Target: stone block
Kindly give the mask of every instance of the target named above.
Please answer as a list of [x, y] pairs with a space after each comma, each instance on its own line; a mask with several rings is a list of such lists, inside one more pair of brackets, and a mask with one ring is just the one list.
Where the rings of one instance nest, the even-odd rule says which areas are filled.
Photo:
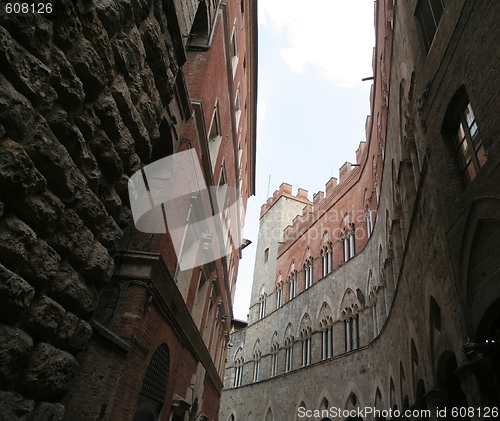
[[0, 260], [9, 267], [17, 267], [27, 262], [28, 251], [27, 248], [32, 248], [37, 243], [37, 237], [34, 231], [26, 224], [17, 218], [10, 216], [12, 217], [7, 217], [0, 221]]
[[64, 351], [58, 349], [47, 343], [40, 343], [35, 346], [27, 361], [27, 364], [20, 376], [19, 380], [20, 388], [26, 396], [38, 399], [59, 399], [67, 393], [70, 382], [76, 373], [78, 365], [74, 357], [70, 354]]
[[101, 243], [96, 240], [93, 245], [80, 272], [85, 281], [91, 284], [102, 284], [110, 281], [112, 274], [113, 274], [114, 262], [107, 250]]
[[90, 188], [96, 188], [98, 184], [98, 180], [102, 175], [95, 157], [89, 148], [82, 133], [76, 125], [72, 124], [66, 112], [60, 107], [54, 107], [48, 117], [48, 121], [50, 128], [66, 149], [74, 162], [78, 167], [87, 180], [88, 184]]
[[30, 100], [35, 106], [39, 106], [45, 110], [49, 110], [53, 102], [57, 97], [55, 90], [49, 85], [50, 69], [34, 56], [29, 53], [11, 37], [7, 30], [0, 26], [0, 63], [3, 73], [16, 89]]
[[64, 416], [65, 411], [65, 407], [61, 404], [54, 404], [46, 402], [40, 402], [36, 407], [29, 421], [62, 421]]
[[163, 35], [156, 19], [148, 18], [141, 26], [140, 30], [142, 39], [146, 53], [148, 62], [154, 75], [156, 88], [160, 95], [163, 104], [167, 106], [173, 97], [173, 88], [175, 81], [174, 73], [176, 74], [178, 70], [175, 63], [170, 60], [169, 52], [172, 48], [172, 45], [168, 50], [165, 44], [165, 33]]
[[6, 13], [5, 8], [0, 8], [0, 24], [9, 31], [9, 32], [28, 52], [36, 57], [46, 65], [50, 63], [50, 57], [52, 33], [52, 23], [48, 20], [43, 18], [41, 14], [35, 13]]
[[131, 3], [129, 1], [119, 0], [109, 0], [111, 1], [99, 2], [96, 6], [96, 11], [99, 18], [108, 34], [109, 38], [112, 38], [121, 32], [127, 32], [135, 25], [133, 11]]
[[22, 278], [16, 274], [10, 271], [2, 265], [0, 265], [0, 301], [2, 302], [2, 306], [0, 306], [0, 319], [8, 322], [16, 320], [22, 312], [28, 308], [34, 296], [35, 292], [34, 288]]
[[22, 145], [39, 171], [46, 179], [51, 190], [60, 197], [61, 201], [72, 202], [78, 196], [85, 186], [86, 180], [80, 172], [64, 147], [57, 139], [45, 120], [40, 119], [33, 129], [33, 138], [23, 140]]
[[83, 349], [90, 339], [92, 332], [90, 325], [73, 314], [68, 312], [63, 318], [58, 327], [57, 333], [54, 342], [56, 345], [62, 349], [68, 350], [71, 352]]
[[160, 139], [160, 135], [159, 124], [161, 114], [158, 113], [154, 103], [151, 98], [147, 93], [143, 92], [140, 97], [136, 107], [148, 132], [151, 142], [153, 145]]
[[34, 400], [24, 398], [23, 396], [17, 393], [0, 390], [0, 407], [2, 410], [0, 413], [0, 421], [29, 421], [35, 406]]
[[132, 0], [132, 4], [134, 15], [136, 23], [138, 27], [150, 14], [153, 4], [152, 0]]
[[46, 292], [48, 296], [54, 299], [62, 305], [67, 310], [72, 312], [79, 317], [83, 319], [89, 319], [97, 308], [98, 302], [98, 295], [95, 288], [87, 286], [76, 271], [68, 264], [66, 263], [61, 265], [57, 273], [53, 275], [50, 281]]
[[[0, 388], [7, 388], [11, 387], [22, 367], [26, 358], [32, 352], [33, 342], [31, 337], [21, 330], [8, 326], [0, 325], [0, 349]], [[3, 408], [0, 403], [1, 412], [3, 412]]]
[[114, 75], [114, 58], [108, 34], [99, 17], [96, 11], [96, 6], [110, 3], [110, 1], [92, 3], [80, 2], [77, 5], [78, 13], [83, 26], [83, 34], [88, 41], [92, 44], [100, 58], [109, 76]]
[[67, 258], [73, 266], [80, 267], [86, 264], [87, 257], [90, 253], [93, 246], [94, 238], [90, 231], [83, 223], [74, 210], [68, 209], [58, 221], [52, 235], [48, 240], [48, 244], [52, 247], [63, 257]]
[[123, 163], [114, 146], [104, 130], [97, 128], [88, 144], [100, 165], [103, 174], [111, 180], [115, 180], [119, 178], [123, 172]]
[[34, 164], [25, 151], [19, 144], [9, 139], [5, 139], [0, 145], [0, 195], [7, 197], [11, 197], [15, 194], [25, 197], [36, 194], [44, 190], [46, 186], [45, 179], [36, 168]]
[[133, 152], [129, 157], [128, 164], [125, 169], [127, 174], [127, 175], [131, 176], [142, 168], [141, 161], [140, 157], [136, 154], [138, 153]]
[[90, 42], [84, 38], [80, 38], [77, 44], [68, 57], [69, 60], [72, 64], [78, 77], [82, 81], [87, 100], [92, 101], [97, 98], [108, 82], [105, 68], [98, 54]]
[[116, 78], [111, 86], [111, 91], [123, 119], [134, 139], [136, 151], [143, 162], [149, 162], [151, 155], [151, 143], [148, 132], [145, 127], [137, 110], [133, 104], [128, 87], [123, 77], [120, 76]]
[[73, 46], [80, 35], [82, 30], [82, 25], [71, 0], [53, 0], [53, 12], [49, 17], [51, 18], [54, 25], [54, 36], [53, 38], [55, 42], [64, 52], [68, 52]]
[[146, 54], [137, 28], [133, 28], [125, 37], [123, 34], [117, 36], [116, 38], [112, 40], [112, 46], [116, 65], [118, 69], [127, 79], [131, 80], [138, 76], [145, 59]]
[[60, 101], [65, 109], [71, 110], [79, 106], [85, 100], [85, 94], [83, 88], [83, 84], [76, 74], [71, 64], [61, 50], [54, 46], [52, 50], [52, 60], [53, 64], [51, 70], [50, 82], [57, 93]]
[[57, 221], [63, 212], [64, 206], [60, 200], [49, 191], [44, 191], [37, 195], [17, 198], [12, 202], [12, 206], [15, 210], [17, 215], [21, 217], [26, 222], [37, 232], [41, 235], [46, 236], [53, 230]]
[[118, 224], [118, 220], [117, 220], [123, 209], [121, 200], [117, 193], [111, 185], [104, 180], [101, 181], [100, 187], [98, 192], [100, 199], [104, 205], [107, 211], [116, 221]]
[[62, 319], [65, 313], [64, 308], [52, 299], [43, 294], [41, 294], [36, 296], [32, 302], [23, 322], [23, 328], [35, 338], [40, 339], [48, 340], [53, 337], [57, 330], [58, 326]]
[[35, 112], [31, 104], [26, 97], [17, 92], [10, 82], [0, 73], [0, 121], [7, 135], [14, 140], [22, 139], [30, 134], [33, 121], [35, 116]]
[[100, 241], [102, 245], [108, 249], [113, 247], [117, 237], [121, 237], [121, 231], [114, 220], [109, 216], [104, 206], [97, 196], [91, 191], [91, 190], [86, 189], [83, 194], [76, 207], [75, 210], [86, 226], [91, 230], [95, 237]]
[[57, 272], [61, 258], [46, 242], [39, 240], [36, 245], [28, 249], [26, 254], [27, 260], [22, 265], [17, 268], [18, 273], [24, 278], [36, 287], [47, 285]]

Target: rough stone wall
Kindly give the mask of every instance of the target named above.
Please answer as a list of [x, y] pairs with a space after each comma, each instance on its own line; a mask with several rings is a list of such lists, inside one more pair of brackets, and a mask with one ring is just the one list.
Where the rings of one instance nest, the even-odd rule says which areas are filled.
[[128, 177], [150, 160], [154, 147], [164, 141], [170, 141], [174, 132], [182, 127], [181, 121], [175, 129], [167, 109], [173, 98], [175, 81], [182, 58], [177, 56], [166, 9], [168, 2], [139, 0], [129, 1], [53, 0], [51, 14], [7, 13], [3, 3], [0, 12], [0, 361], [0, 419], [19, 420], [63, 419], [64, 407], [57, 403], [68, 391], [68, 386], [78, 369], [77, 357], [92, 335], [90, 321], [97, 306], [100, 288], [110, 281], [113, 270], [112, 254], [123, 229], [130, 221], [126, 190]]

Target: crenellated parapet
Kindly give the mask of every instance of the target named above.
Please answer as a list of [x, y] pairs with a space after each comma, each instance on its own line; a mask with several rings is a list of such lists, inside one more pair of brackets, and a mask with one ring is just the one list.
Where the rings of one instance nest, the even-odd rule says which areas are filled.
[[279, 188], [279, 189], [275, 191], [271, 197], [267, 199], [266, 203], [261, 207], [260, 217], [262, 217], [281, 197], [285, 197], [296, 200], [305, 204], [309, 204], [310, 202], [308, 198], [308, 191], [299, 187], [297, 195], [292, 195], [292, 185], [286, 183], [282, 183]]

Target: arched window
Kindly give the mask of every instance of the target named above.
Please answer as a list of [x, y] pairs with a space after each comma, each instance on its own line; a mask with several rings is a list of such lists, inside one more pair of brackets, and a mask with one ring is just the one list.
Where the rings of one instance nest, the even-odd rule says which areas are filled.
[[372, 211], [368, 206], [366, 209], [366, 216], [365, 214], [367, 225], [367, 238], [370, 238], [373, 231], [373, 216]]
[[278, 356], [279, 346], [277, 342], [272, 344], [271, 349], [271, 377], [277, 376], [278, 372]]
[[259, 380], [260, 368], [261, 356], [261, 352], [259, 351], [255, 351], [254, 356], [254, 366], [253, 381], [256, 382]]
[[448, 106], [443, 124], [442, 131], [443, 135], [448, 138], [452, 138], [454, 152], [460, 166], [461, 179], [465, 187], [471, 183], [487, 160], [486, 152], [484, 148], [473, 109], [464, 86], [463, 86], [455, 93]]
[[278, 276], [276, 288], [276, 307], [277, 309], [281, 307], [283, 304], [283, 284], [281, 271]]
[[281, 282], [277, 287], [277, 308], [280, 308], [283, 304], [283, 286]]
[[321, 255], [322, 261], [322, 277], [324, 277], [328, 275], [332, 270], [332, 246], [330, 242], [328, 245], [329, 246], [325, 246], [322, 251]]
[[313, 259], [309, 258], [304, 265], [305, 281], [305, 289], [307, 289], [312, 286], [313, 280]]
[[288, 372], [292, 370], [293, 366], [293, 348], [294, 340], [293, 336], [289, 336], [285, 341], [285, 347], [286, 351], [285, 353], [286, 357], [285, 366], [285, 372]]
[[242, 386], [244, 360], [241, 356], [240, 358], [236, 359], [234, 364], [235, 368], [234, 387]]
[[443, 0], [419, 0], [417, 7], [415, 14], [418, 17], [426, 48], [428, 52], [432, 43], [443, 12], [444, 6]]
[[297, 293], [297, 276], [296, 272], [294, 272], [290, 275], [289, 279], [290, 291], [290, 300], [296, 297]]
[[302, 346], [302, 366], [306, 366], [311, 364], [311, 356], [312, 352], [311, 345], [311, 341], [312, 331], [311, 327], [306, 327], [308, 328], [304, 328], [301, 332]]
[[261, 319], [265, 317], [266, 315], [266, 306], [267, 294], [263, 292], [260, 296], [259, 299], [259, 319]]
[[344, 255], [344, 261], [346, 262], [352, 258], [356, 254], [355, 235], [355, 226], [351, 223], [345, 230], [343, 241]]
[[170, 361], [169, 347], [165, 344], [161, 344], [154, 353], [146, 372], [140, 392], [133, 421], [156, 421], [158, 418], [165, 399], [169, 377]]
[[330, 317], [327, 319], [323, 319], [320, 324], [322, 331], [322, 345], [321, 352], [323, 360], [329, 358], [333, 357], [333, 329], [332, 320]]
[[198, 46], [203, 46], [208, 43], [209, 30], [209, 26], [207, 8], [205, 1], [200, 1], [198, 7], [192, 26], [189, 36], [189, 47]]

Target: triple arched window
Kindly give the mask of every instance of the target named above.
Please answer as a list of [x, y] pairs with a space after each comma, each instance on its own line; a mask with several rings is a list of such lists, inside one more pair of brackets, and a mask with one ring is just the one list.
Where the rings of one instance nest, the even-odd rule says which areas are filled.
[[266, 315], [266, 305], [267, 295], [266, 293], [262, 293], [259, 298], [259, 319], [261, 319], [265, 317]]
[[278, 343], [273, 343], [271, 347], [271, 377], [277, 376], [278, 372], [278, 355], [279, 347]]
[[322, 334], [321, 349], [321, 356], [322, 360], [333, 357], [333, 327], [332, 320], [329, 316], [327, 319], [323, 319], [320, 323], [321, 332]]
[[261, 356], [261, 352], [259, 351], [255, 351], [254, 356], [254, 367], [253, 378], [253, 382], [257, 382], [259, 380], [260, 368]]
[[293, 271], [289, 278], [290, 292], [290, 300], [296, 297], [297, 293], [297, 273]]
[[307, 327], [307, 328], [302, 329], [301, 333], [302, 345], [302, 366], [306, 366], [311, 364], [311, 353], [312, 355], [311, 342], [312, 331], [311, 327]]
[[243, 371], [244, 361], [241, 357], [235, 360], [235, 372], [234, 383], [234, 387], [237, 387], [242, 385], [243, 375]]
[[355, 238], [355, 228], [354, 224], [349, 224], [349, 226], [345, 229], [345, 233], [343, 238], [344, 260], [346, 262], [351, 259], [355, 255], [356, 251]]
[[328, 275], [332, 270], [332, 246], [328, 244], [328, 247], [324, 247], [321, 254], [322, 262], [322, 277], [324, 277]]
[[305, 289], [307, 289], [312, 286], [313, 280], [313, 259], [309, 258], [304, 265], [305, 283]]
[[285, 364], [285, 372], [288, 372], [292, 370], [293, 366], [293, 348], [294, 340], [293, 336], [289, 336], [289, 337], [285, 339], [285, 359], [286, 357]]

